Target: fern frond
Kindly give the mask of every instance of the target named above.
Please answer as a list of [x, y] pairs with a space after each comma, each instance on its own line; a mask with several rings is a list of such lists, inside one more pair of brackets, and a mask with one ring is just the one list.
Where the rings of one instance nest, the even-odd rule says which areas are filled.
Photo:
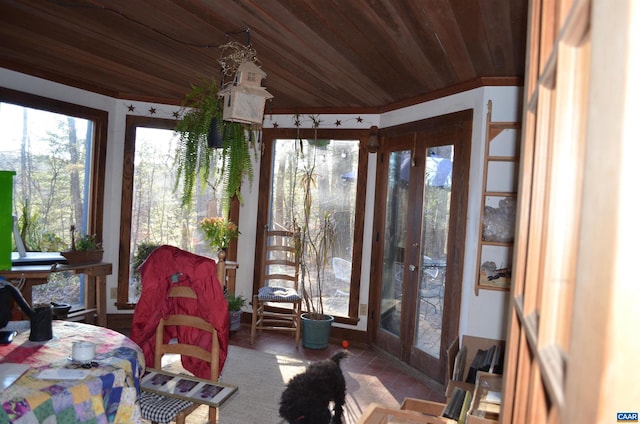
[[183, 106], [183, 116], [176, 126], [175, 130], [179, 135], [179, 141], [174, 162], [177, 172], [177, 176], [174, 190], [178, 189], [182, 180], [182, 192], [181, 203], [183, 207], [191, 207], [195, 185], [199, 181], [203, 186], [210, 179], [213, 150], [207, 146], [207, 135], [214, 117], [220, 117], [222, 112], [218, 97], [218, 88], [216, 82], [212, 81], [203, 81], [201, 85], [192, 85], [192, 89], [186, 96]]

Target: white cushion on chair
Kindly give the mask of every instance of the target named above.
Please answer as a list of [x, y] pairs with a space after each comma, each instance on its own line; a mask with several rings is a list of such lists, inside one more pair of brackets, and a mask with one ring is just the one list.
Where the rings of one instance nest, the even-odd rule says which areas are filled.
[[285, 301], [292, 302], [301, 300], [301, 298], [297, 291], [291, 288], [279, 287], [261, 287], [258, 291], [258, 299], [261, 301]]
[[167, 397], [154, 393], [142, 391], [140, 395], [140, 405], [143, 418], [159, 424], [167, 424], [175, 420], [176, 414], [192, 405], [192, 402], [180, 399], [169, 397]]

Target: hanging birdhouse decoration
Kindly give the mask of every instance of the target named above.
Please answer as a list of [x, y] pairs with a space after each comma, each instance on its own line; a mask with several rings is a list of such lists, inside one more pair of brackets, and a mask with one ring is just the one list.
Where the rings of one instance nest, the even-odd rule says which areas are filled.
[[235, 74], [233, 81], [226, 83], [219, 92], [219, 96], [223, 98], [223, 120], [228, 121], [250, 124], [262, 124], [266, 100], [274, 97], [266, 91], [266, 88], [261, 86], [262, 80], [266, 77], [266, 73], [257, 65], [251, 61], [245, 61], [239, 65]]

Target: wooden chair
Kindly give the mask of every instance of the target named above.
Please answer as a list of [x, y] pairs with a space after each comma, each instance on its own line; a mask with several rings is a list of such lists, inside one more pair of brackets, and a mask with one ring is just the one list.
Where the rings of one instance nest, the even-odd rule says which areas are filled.
[[[210, 363], [211, 367], [210, 381], [217, 382], [219, 375], [219, 344], [216, 330], [212, 325], [200, 317], [188, 315], [176, 314], [161, 319], [156, 331], [156, 338], [154, 362], [154, 368], [162, 370], [162, 357], [166, 354], [177, 354], [199, 359]], [[180, 399], [159, 395], [155, 393], [143, 392], [140, 401], [143, 418], [159, 423], [168, 422], [175, 420], [176, 424], [184, 424], [187, 416], [200, 406], [200, 404]], [[170, 326], [195, 328], [212, 334], [212, 342], [210, 351], [198, 346], [190, 344], [180, 340], [171, 340], [165, 344], [165, 328]], [[197, 299], [197, 295], [192, 288], [185, 286], [178, 286], [170, 288], [169, 297], [175, 298], [179, 297]], [[217, 412], [216, 408], [209, 407], [209, 422], [215, 424]]]
[[[266, 230], [264, 236], [264, 250], [265, 254], [262, 265], [261, 286], [257, 294], [253, 295], [252, 304], [253, 310], [251, 332], [251, 343], [254, 344], [257, 331], [268, 330], [282, 331], [294, 333], [295, 338], [295, 345], [297, 349], [300, 340], [302, 299], [298, 291], [299, 265], [300, 261], [299, 252], [299, 234], [289, 231]], [[269, 303], [272, 309], [266, 310]]]

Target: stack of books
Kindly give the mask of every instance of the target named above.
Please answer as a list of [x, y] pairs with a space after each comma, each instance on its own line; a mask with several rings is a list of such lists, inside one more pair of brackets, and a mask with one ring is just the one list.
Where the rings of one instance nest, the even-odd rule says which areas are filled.
[[481, 349], [478, 349], [469, 369], [466, 380], [467, 383], [475, 384], [476, 380], [476, 375], [478, 371], [487, 372], [497, 374], [502, 374], [503, 364], [503, 352], [500, 344], [496, 344], [485, 350]]

